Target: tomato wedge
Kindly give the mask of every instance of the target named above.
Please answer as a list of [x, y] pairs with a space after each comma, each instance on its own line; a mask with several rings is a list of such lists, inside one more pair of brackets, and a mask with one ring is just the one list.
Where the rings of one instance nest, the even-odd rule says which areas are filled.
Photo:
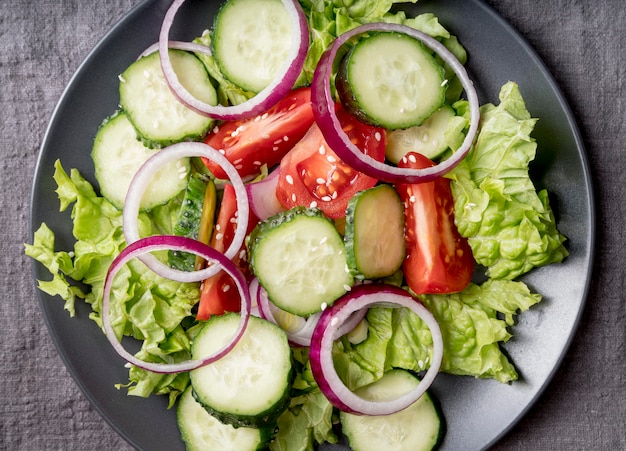
[[[314, 123], [306, 134], [283, 159], [280, 164], [280, 173], [276, 193], [279, 202], [287, 209], [297, 206], [317, 206], [329, 217], [335, 219], [345, 217], [346, 209], [349, 201], [357, 192], [374, 186], [378, 181], [354, 169], [341, 161], [326, 142], [318, 126]], [[337, 115], [345, 132], [353, 143], [366, 154], [378, 161], [384, 161], [385, 156], [386, 134], [384, 129], [362, 123], [338, 105]]]
[[[461, 291], [470, 283], [474, 270], [474, 259], [467, 240], [460, 235], [455, 225], [453, 211], [454, 205], [449, 180], [442, 177], [430, 182], [415, 184], [398, 184], [396, 188], [405, 206], [405, 238], [407, 253], [403, 267], [408, 286], [417, 294], [436, 293], [452, 293]], [[418, 153], [411, 152], [400, 161], [398, 166], [420, 169], [432, 166], [434, 163], [426, 157]]]
[[[224, 122], [213, 130], [204, 141], [224, 154], [229, 161], [234, 165], [242, 177], [258, 174], [261, 166], [265, 164], [270, 168], [278, 164], [286, 153], [304, 136], [314, 120], [310, 97], [311, 90], [307, 87], [294, 90], [266, 112], [260, 115], [247, 119]], [[226, 179], [227, 175], [219, 165], [207, 159], [203, 159], [206, 166], [218, 179]]]
[[[241, 302], [239, 293], [231, 277], [225, 271], [221, 271], [203, 282], [201, 291], [200, 300], [196, 317], [199, 320], [206, 320], [212, 315], [218, 315], [228, 312], [239, 311]], [[226, 183], [215, 228], [212, 235], [210, 246], [223, 253], [231, 244], [235, 233], [237, 217], [237, 206], [235, 190], [232, 185]], [[247, 252], [244, 244], [238, 254], [233, 258], [233, 262], [241, 269], [245, 276], [249, 276], [249, 268], [247, 262]], [[247, 233], [251, 232], [259, 221], [251, 212], [249, 219]]]

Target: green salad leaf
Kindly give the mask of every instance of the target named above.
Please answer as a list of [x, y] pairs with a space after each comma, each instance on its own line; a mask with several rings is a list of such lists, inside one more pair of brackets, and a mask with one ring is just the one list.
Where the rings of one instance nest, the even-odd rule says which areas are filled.
[[[506, 327], [513, 325], [513, 315], [525, 311], [541, 300], [541, 295], [531, 293], [523, 282], [503, 280], [489, 280], [481, 285], [472, 284], [461, 293], [446, 295], [423, 295], [418, 297], [435, 317], [441, 328], [444, 345], [444, 352], [441, 371], [451, 374], [493, 379], [506, 383], [518, 379], [516, 369], [500, 348], [500, 344], [508, 341], [511, 336]], [[334, 357], [338, 373], [349, 388], [354, 389], [370, 383], [382, 377], [383, 373], [393, 368], [401, 368], [417, 372], [427, 369], [430, 365], [432, 342], [430, 331], [420, 318], [408, 309], [375, 307], [368, 310], [367, 319], [369, 324], [368, 337], [361, 343], [354, 345], [344, 338], [336, 343]]]
[[476, 261], [487, 268], [487, 276], [497, 279], [513, 279], [536, 267], [562, 261], [568, 254], [564, 244], [565, 238], [557, 229], [546, 190], [537, 191], [529, 175], [529, 164], [535, 157], [536, 143], [531, 134], [537, 121], [529, 115], [517, 83], [508, 82], [500, 89], [500, 105], [487, 104], [481, 107], [481, 126], [474, 145], [467, 156], [448, 176], [452, 181], [451, 186], [455, 202], [455, 221], [460, 234], [467, 237]]
[[[57, 160], [54, 173], [61, 212], [72, 206], [73, 235], [76, 239], [73, 252], [55, 251], [55, 234], [43, 223], [35, 234], [33, 244], [25, 244], [25, 253], [41, 263], [52, 274], [52, 280], [39, 280], [39, 288], [51, 295], [58, 295], [65, 300], [65, 309], [74, 317], [76, 298], [83, 299], [93, 308], [89, 317], [102, 327], [100, 315], [104, 281], [111, 262], [126, 245], [122, 230], [122, 213], [103, 197], [98, 196], [89, 182], [75, 169], [68, 174]], [[199, 298], [198, 284], [179, 283], [159, 277], [138, 261], [132, 261], [116, 275], [112, 292], [111, 322], [119, 338], [124, 335], [140, 339], [142, 346], [138, 356], [144, 360], [158, 362], [174, 362], [189, 358], [190, 338], [181, 325], [184, 319], [191, 316], [191, 310]], [[170, 405], [187, 385], [187, 376], [158, 375], [131, 366], [129, 373], [129, 394], [146, 397], [152, 392], [160, 394], [170, 393]], [[169, 204], [155, 209], [149, 213], [139, 213], [140, 235], [171, 233], [181, 200], [174, 200]], [[81, 281], [91, 288], [87, 293], [70, 281]]]

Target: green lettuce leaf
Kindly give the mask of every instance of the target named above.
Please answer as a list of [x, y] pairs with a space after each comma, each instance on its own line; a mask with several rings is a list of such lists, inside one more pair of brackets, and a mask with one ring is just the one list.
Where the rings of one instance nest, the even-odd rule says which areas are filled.
[[[25, 244], [25, 253], [42, 264], [51, 274], [51, 280], [39, 280], [39, 288], [53, 296], [57, 295], [65, 300], [65, 309], [74, 317], [76, 298], [82, 299], [92, 306], [90, 318], [102, 327], [100, 315], [104, 282], [110, 264], [126, 245], [122, 230], [122, 213], [103, 197], [98, 196], [89, 182], [75, 169], [68, 174], [57, 160], [54, 173], [61, 212], [72, 206], [73, 234], [76, 240], [72, 252], [55, 251], [55, 234], [44, 224], [37, 230], [32, 244]], [[191, 315], [191, 310], [200, 297], [198, 284], [179, 283], [158, 276], [146, 268], [141, 262], [133, 260], [119, 271], [114, 281], [111, 297], [111, 322], [118, 337], [131, 336], [141, 341], [141, 349], [137, 355], [144, 360], [158, 362], [176, 362], [190, 357], [190, 337], [180, 324]], [[131, 367], [129, 374], [129, 394], [147, 396], [151, 393], [170, 394], [170, 405], [184, 389], [188, 381], [185, 377], [173, 377], [166, 375], [157, 375]], [[149, 213], [143, 212], [139, 214], [139, 231], [142, 236], [158, 233], [171, 233], [180, 205], [180, 199], [175, 199], [168, 204], [155, 209]], [[84, 292], [72, 282], [79, 281], [91, 287], [90, 292]], [[166, 260], [166, 252], [157, 256]]]
[[517, 84], [510, 81], [501, 88], [499, 105], [486, 104], [481, 109], [481, 126], [474, 145], [469, 154], [448, 176], [452, 181], [451, 186], [455, 202], [455, 220], [459, 232], [468, 239], [476, 261], [487, 268], [487, 276], [498, 279], [513, 279], [535, 267], [562, 261], [569, 254], [564, 246], [565, 237], [557, 230], [554, 216], [545, 190], [537, 192], [528, 172], [529, 164], [535, 157], [536, 143], [531, 134], [537, 120], [530, 117]]
[[[434, 315], [441, 328], [444, 344], [444, 353], [441, 371], [451, 374], [494, 379], [504, 383], [516, 380], [518, 376], [514, 367], [500, 348], [500, 344], [508, 341], [511, 336], [506, 327], [513, 325], [513, 315], [523, 312], [541, 300], [541, 296], [532, 293], [523, 282], [503, 280], [489, 280], [481, 285], [471, 284], [464, 292], [448, 295], [426, 295], [418, 297]], [[393, 368], [401, 368], [417, 372], [423, 371], [429, 367], [432, 356], [432, 338], [429, 330], [419, 317], [407, 309], [375, 307], [369, 310], [366, 318], [369, 324], [367, 340], [355, 345], [344, 338], [336, 343], [334, 355], [335, 365], [344, 383], [352, 389], [366, 385], [380, 378], [387, 371]]]

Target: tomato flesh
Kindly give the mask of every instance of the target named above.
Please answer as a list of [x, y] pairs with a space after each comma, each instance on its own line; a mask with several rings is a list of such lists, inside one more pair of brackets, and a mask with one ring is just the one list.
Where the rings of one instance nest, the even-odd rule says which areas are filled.
[[[220, 315], [226, 312], [235, 312], [240, 310], [241, 302], [241, 297], [231, 276], [224, 271], [220, 272], [203, 282], [201, 290], [200, 300], [196, 316], [197, 320], [207, 320], [213, 315]], [[232, 242], [237, 224], [237, 206], [235, 190], [232, 185], [226, 183], [215, 227], [212, 236], [210, 246], [222, 253], [226, 251]], [[247, 277], [250, 276], [245, 243], [232, 260]], [[251, 212], [246, 232], [249, 234], [259, 221]]]
[[[474, 259], [467, 240], [460, 235], [454, 222], [454, 205], [449, 180], [442, 177], [430, 182], [415, 184], [398, 184], [396, 188], [405, 207], [405, 238], [407, 253], [403, 266], [405, 277], [408, 285], [416, 294], [437, 293], [452, 293], [462, 291], [471, 281], [474, 270]], [[433, 166], [433, 162], [421, 154], [411, 152], [400, 161], [398, 166], [421, 169]]]
[[[310, 97], [310, 87], [294, 90], [266, 112], [251, 118], [225, 122], [216, 127], [206, 138], [205, 142], [221, 152], [235, 167], [242, 177], [258, 174], [262, 165], [266, 165], [270, 168], [279, 164], [284, 155], [304, 136], [314, 120]], [[203, 158], [204, 165], [219, 179], [227, 179], [227, 175], [221, 167], [209, 159]]]
[[[306, 134], [282, 160], [280, 166], [280, 174], [276, 192], [279, 202], [287, 209], [297, 206], [318, 207], [329, 217], [335, 219], [343, 217], [349, 201], [357, 192], [375, 186], [377, 180], [358, 171], [343, 162], [327, 144], [318, 126], [314, 123]], [[337, 105], [337, 114], [344, 130], [352, 142], [366, 154], [378, 161], [384, 161], [385, 153], [386, 135], [384, 129], [364, 124]]]

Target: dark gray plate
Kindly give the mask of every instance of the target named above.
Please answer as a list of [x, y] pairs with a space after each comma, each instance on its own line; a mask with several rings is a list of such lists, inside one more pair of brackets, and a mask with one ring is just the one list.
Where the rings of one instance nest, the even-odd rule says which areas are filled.
[[[536, 270], [524, 278], [533, 290], [544, 295], [544, 301], [522, 315], [513, 330], [514, 338], [504, 347], [521, 373], [521, 380], [511, 385], [504, 385], [494, 381], [441, 375], [433, 388], [443, 407], [448, 429], [442, 449], [481, 449], [493, 444], [521, 418], [539, 396], [555, 372], [574, 334], [588, 292], [594, 240], [594, 211], [591, 182], [582, 140], [569, 108], [554, 81], [539, 58], [523, 39], [491, 9], [478, 0], [421, 0], [418, 4], [405, 7], [409, 13], [431, 11], [437, 14], [443, 24], [458, 36], [469, 52], [468, 69], [477, 86], [481, 102], [497, 102], [499, 87], [510, 79], [518, 82], [531, 114], [540, 119], [534, 135], [539, 143], [538, 157], [531, 168], [537, 187], [548, 188], [561, 232], [570, 239], [567, 244], [571, 254], [565, 263]], [[77, 168], [93, 183], [93, 169], [89, 154], [96, 129], [103, 119], [116, 109], [118, 101], [118, 76], [138, 54], [157, 39], [161, 21], [170, 2], [165, 0], [149, 0], [129, 13], [96, 47], [77, 71], [58, 104], [41, 148], [32, 194], [31, 228], [33, 232], [44, 220], [57, 234], [57, 249], [70, 249], [73, 243], [69, 213], [59, 214], [53, 178], [53, 161], [60, 159], [66, 169]], [[164, 397], [136, 398], [114, 388], [114, 384], [127, 381], [127, 371], [102, 333], [88, 317], [89, 308], [78, 302], [76, 318], [70, 318], [59, 299], [52, 299], [41, 293], [40, 301], [50, 332], [61, 356], [80, 388], [111, 426], [138, 449], [183, 449], [176, 423], [174, 410], [167, 411]], [[190, 1], [180, 13], [171, 37], [189, 40], [211, 25], [218, 2]], [[33, 271], [36, 278], [48, 278], [44, 270], [36, 264]]]

